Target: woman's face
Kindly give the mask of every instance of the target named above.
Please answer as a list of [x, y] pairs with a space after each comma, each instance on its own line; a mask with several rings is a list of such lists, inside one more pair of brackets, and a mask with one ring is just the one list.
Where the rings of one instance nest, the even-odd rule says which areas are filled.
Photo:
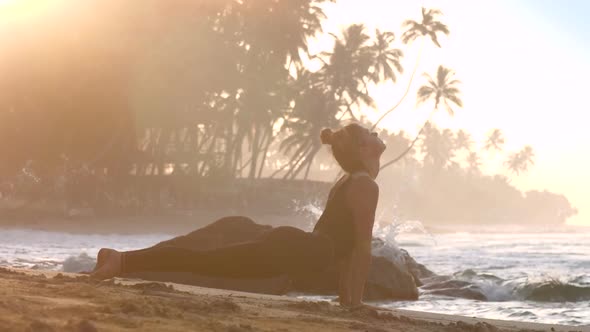
[[362, 160], [372, 160], [374, 159], [379, 160], [386, 147], [385, 143], [379, 138], [377, 132], [372, 132], [364, 127], [361, 132], [362, 137], [361, 138], [362, 143], [360, 152]]

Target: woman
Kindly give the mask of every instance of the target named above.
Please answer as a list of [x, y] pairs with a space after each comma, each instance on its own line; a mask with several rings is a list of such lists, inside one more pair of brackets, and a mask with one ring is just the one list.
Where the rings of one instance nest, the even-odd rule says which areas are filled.
[[357, 124], [350, 124], [336, 131], [325, 129], [321, 132], [322, 143], [331, 145], [334, 157], [346, 173], [332, 188], [324, 211], [311, 234], [293, 227], [284, 226], [275, 228], [254, 241], [206, 251], [199, 251], [174, 247], [157, 247], [125, 252], [104, 248], [99, 251], [96, 266], [91, 275], [102, 280], [126, 273], [144, 271], [168, 271], [187, 272], [216, 277], [251, 278], [261, 278], [321, 269], [337, 263], [339, 267], [339, 303], [344, 306], [357, 306], [362, 304], [363, 291], [370, 266], [372, 231], [379, 190], [375, 180], [379, 171], [381, 155], [385, 149], [385, 145], [376, 134]]

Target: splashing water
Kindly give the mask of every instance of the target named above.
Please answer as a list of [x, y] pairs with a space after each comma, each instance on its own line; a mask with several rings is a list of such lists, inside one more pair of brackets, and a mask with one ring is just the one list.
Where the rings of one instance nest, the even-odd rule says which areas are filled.
[[312, 231], [317, 221], [323, 213], [323, 204], [319, 199], [315, 199], [307, 202], [302, 202], [298, 200], [293, 200], [292, 203], [293, 203], [295, 212], [300, 215], [305, 219], [305, 224], [302, 225], [302, 228], [306, 231]]
[[411, 232], [417, 230], [423, 233], [430, 235], [434, 241], [434, 236], [428, 232], [420, 221], [415, 221], [409, 220], [405, 221], [401, 221], [396, 217], [392, 222], [385, 224], [382, 222], [377, 224], [373, 231], [372, 252], [373, 255], [383, 257], [399, 265], [404, 265], [406, 254], [400, 249], [396, 238], [401, 234]]

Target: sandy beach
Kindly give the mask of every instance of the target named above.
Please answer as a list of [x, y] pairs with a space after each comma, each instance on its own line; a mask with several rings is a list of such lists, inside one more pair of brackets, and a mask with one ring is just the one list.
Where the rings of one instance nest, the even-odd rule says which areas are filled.
[[96, 281], [79, 274], [64, 274], [55, 272], [11, 269], [0, 269], [0, 287], [2, 294], [0, 302], [0, 331], [78, 331], [82, 332], [135, 330], [140, 331], [222, 331], [226, 332], [255, 331], [375, 331], [413, 332], [464, 331], [484, 332], [492, 331], [590, 331], [589, 328], [478, 319], [465, 317], [398, 310], [386, 310], [369, 307], [351, 310], [326, 302], [309, 302], [285, 296], [272, 296], [173, 284], [155, 283], [124, 279]]

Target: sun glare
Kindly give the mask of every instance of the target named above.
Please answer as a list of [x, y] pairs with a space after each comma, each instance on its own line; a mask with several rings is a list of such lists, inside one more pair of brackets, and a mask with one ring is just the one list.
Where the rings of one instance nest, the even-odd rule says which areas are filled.
[[4, 23], [12, 21], [20, 21], [25, 19], [29, 19], [37, 17], [46, 12], [59, 2], [59, 0], [0, 0], [0, 17]]
[[5, 11], [3, 10], [11, 9], [14, 7], [15, 7], [24, 2], [29, 2], [31, 1], [15, 0], [0, 0], [0, 11]]

